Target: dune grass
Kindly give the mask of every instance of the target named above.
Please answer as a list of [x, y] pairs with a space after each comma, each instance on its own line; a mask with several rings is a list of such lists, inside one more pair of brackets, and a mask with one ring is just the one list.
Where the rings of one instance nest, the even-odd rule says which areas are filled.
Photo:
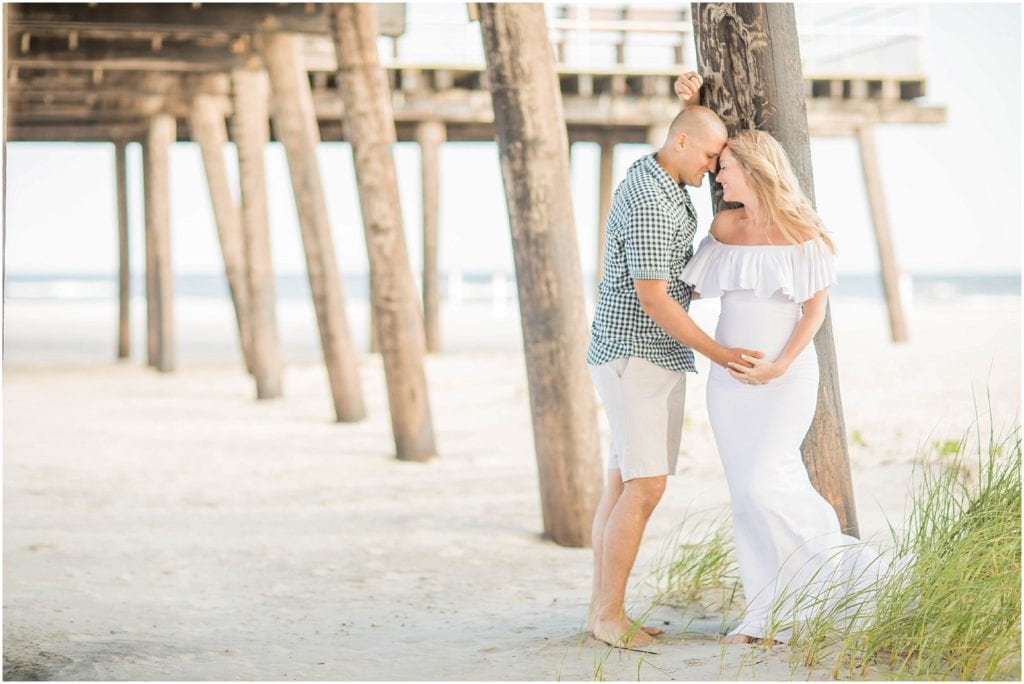
[[[843, 579], [821, 578], [777, 595], [774, 630], [794, 629], [789, 652], [795, 677], [827, 667], [834, 678], [943, 679], [1021, 680], [1021, 445], [1019, 424], [999, 434], [990, 426], [983, 435], [979, 419], [954, 449], [945, 441], [915, 462], [914, 489], [902, 529], [890, 528], [891, 546], [881, 550], [888, 567], [877, 580], [842, 584]], [[661, 601], [681, 605], [710, 607], [722, 612], [723, 632], [731, 611], [738, 609], [736, 568], [729, 520], [718, 520], [702, 535], [695, 533], [692, 524], [682, 526], [667, 546], [656, 573]], [[707, 596], [726, 597], [715, 602]]]
[[[684, 608], [696, 608], [696, 614], [702, 617], [720, 616], [719, 632], [724, 632], [731, 615], [740, 603], [740, 585], [731, 524], [728, 514], [717, 514], [708, 519], [704, 515], [688, 516], [666, 540], [655, 560], [649, 579], [655, 588], [658, 603]], [[688, 625], [683, 626], [684, 633]]]
[[919, 481], [902, 532], [895, 534], [892, 554], [894, 569], [877, 584], [851, 596], [851, 601], [860, 601], [858, 619], [845, 624], [831, 622], [829, 614], [808, 624], [793, 651], [807, 664], [818, 662], [824, 653], [835, 652], [834, 676], [866, 675], [874, 667], [889, 677], [904, 679], [1020, 679], [1021, 609], [1021, 445], [1019, 425], [999, 437], [990, 429], [987, 441], [975, 430], [960, 441], [957, 452], [941, 454], [937, 465], [919, 464], [914, 478]]

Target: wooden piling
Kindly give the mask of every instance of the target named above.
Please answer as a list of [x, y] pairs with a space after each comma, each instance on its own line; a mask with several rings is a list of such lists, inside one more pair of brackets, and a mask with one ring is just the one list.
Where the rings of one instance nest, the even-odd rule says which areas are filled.
[[395, 168], [391, 147], [397, 139], [387, 82], [378, 60], [376, 20], [374, 6], [363, 3], [329, 5], [330, 24], [338, 65], [337, 80], [344, 111], [344, 123], [352, 148], [371, 275], [371, 296], [386, 379], [393, 432], [398, 459], [421, 461], [435, 457], [436, 451], [424, 365], [425, 339], [422, 316], [406, 249]]
[[252, 348], [257, 399], [277, 398], [282, 394], [282, 360], [276, 323], [275, 292], [270, 246], [264, 161], [264, 148], [269, 139], [269, 114], [268, 109], [269, 87], [266, 72], [256, 68], [242, 68], [232, 72], [233, 97], [232, 136], [237, 148], [241, 194], [242, 223], [245, 245], [252, 330]]
[[252, 374], [255, 369], [252, 350], [252, 325], [250, 311], [244, 236], [242, 228], [240, 210], [232, 196], [223, 149], [227, 141], [226, 113], [219, 98], [201, 92], [193, 98], [189, 119], [192, 138], [200, 147], [217, 230], [218, 239], [225, 268], [225, 275], [233, 305], [243, 358], [248, 372]]
[[379, 339], [379, 333], [374, 308], [371, 303], [374, 301], [373, 294], [373, 284], [372, 279], [368, 286], [368, 291], [371, 304], [368, 311], [369, 325], [369, 353], [374, 354], [379, 354], [381, 350]]
[[[606, 243], [606, 225], [611, 205], [613, 190], [613, 168], [615, 143], [613, 138], [601, 138], [600, 145], [598, 213], [597, 240], [596, 286], [599, 287], [603, 278]], [[595, 302], [598, 292], [595, 288]]]
[[563, 546], [589, 546], [591, 527], [602, 486], [602, 475], [594, 391], [586, 369], [585, 352], [588, 337], [581, 272], [573, 216], [566, 133], [561, 98], [543, 8], [540, 4], [480, 3], [480, 22], [512, 236], [545, 534]]
[[[788, 3], [694, 3], [692, 12], [699, 67], [705, 82], [704, 103], [721, 116], [731, 134], [754, 128], [770, 132], [784, 146], [802, 187], [813, 202], [814, 190], [806, 107], [794, 7]], [[837, 512], [843, 531], [856, 537], [858, 532], [830, 311], [828, 306], [824, 322], [814, 340], [819, 365], [820, 377], [816, 415], [802, 447], [802, 454], [812, 483]], [[713, 203], [717, 212], [721, 199], [721, 187], [712, 183]]]
[[117, 359], [130, 359], [130, 272], [127, 195], [126, 142], [116, 141], [114, 147], [115, 161], [118, 229], [118, 312], [118, 344]]
[[147, 367], [156, 367], [159, 344], [159, 322], [158, 318], [159, 294], [156, 277], [157, 273], [156, 262], [156, 247], [154, 241], [154, 229], [149, 214], [152, 201], [152, 174], [150, 170], [152, 152], [148, 140], [142, 143], [144, 208], [145, 223], [144, 230], [145, 272]]
[[146, 164], [145, 174], [147, 178], [146, 216], [147, 230], [151, 240], [153, 273], [151, 282], [155, 293], [155, 306], [152, 313], [155, 326], [155, 357], [152, 363], [159, 372], [172, 372], [175, 365], [173, 308], [173, 276], [170, 249], [169, 203], [169, 150], [176, 137], [176, 120], [171, 114], [159, 113], [152, 116], [149, 121], [145, 158]]
[[866, 124], [857, 127], [857, 137], [878, 252], [883, 288], [886, 299], [889, 317], [891, 337], [894, 342], [905, 342], [909, 337], [899, 284], [899, 270], [896, 259], [889, 224], [883, 185], [882, 185], [873, 125]]
[[422, 293], [426, 347], [428, 353], [440, 352], [440, 290], [438, 272], [438, 234], [440, 179], [440, 146], [447, 136], [444, 122], [430, 121], [418, 124], [416, 133], [421, 155], [423, 252]]
[[357, 357], [348, 324], [342, 283], [338, 268], [317, 155], [320, 139], [311, 91], [304, 62], [300, 36], [288, 33], [272, 33], [264, 36], [264, 51], [272, 88], [271, 109], [275, 134], [285, 148], [306, 259], [307, 272], [337, 422], [355, 422], [366, 417]]

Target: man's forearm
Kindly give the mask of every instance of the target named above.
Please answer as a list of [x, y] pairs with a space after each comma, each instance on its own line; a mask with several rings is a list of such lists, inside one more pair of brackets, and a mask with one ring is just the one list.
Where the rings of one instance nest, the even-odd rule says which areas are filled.
[[658, 297], [648, 301], [641, 300], [641, 305], [647, 315], [667, 333], [677, 340], [716, 363], [721, 364], [725, 349], [703, 331], [680, 305], [666, 293], [664, 297]]

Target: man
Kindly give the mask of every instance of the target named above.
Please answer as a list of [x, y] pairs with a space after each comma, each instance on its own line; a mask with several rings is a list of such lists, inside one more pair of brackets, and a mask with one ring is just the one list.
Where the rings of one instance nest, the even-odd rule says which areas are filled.
[[701, 330], [687, 314], [692, 290], [677, 278], [690, 257], [697, 219], [685, 185], [700, 187], [705, 173], [714, 172], [728, 136], [725, 126], [713, 111], [697, 105], [702, 78], [694, 72], [687, 72], [675, 84], [683, 109], [674, 119], [662, 148], [637, 160], [615, 192], [608, 219], [603, 281], [600, 286], [587, 360], [594, 383], [604, 405], [611, 429], [607, 483], [593, 522], [594, 580], [588, 627], [595, 637], [613, 646], [641, 650], [655, 643], [656, 628], [640, 628], [625, 615], [624, 603], [626, 586], [647, 521], [665, 490], [667, 475], [675, 472], [683, 419], [686, 372], [695, 372], [693, 349], [725, 367], [731, 360], [747, 366], [740, 354], [763, 355], [744, 349], [725, 349]]

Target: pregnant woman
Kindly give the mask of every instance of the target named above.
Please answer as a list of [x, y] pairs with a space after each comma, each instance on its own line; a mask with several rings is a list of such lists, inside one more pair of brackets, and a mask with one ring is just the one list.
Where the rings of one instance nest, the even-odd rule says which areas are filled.
[[707, 386], [707, 403], [711, 424], [730, 491], [736, 549], [747, 608], [739, 625], [723, 640], [727, 643], [790, 641], [794, 625], [810, 617], [810, 610], [795, 605], [788, 593], [801, 587], [804, 593], [830, 593], [811, 597], [816, 612], [835, 604], [840, 594], [877, 577], [878, 555], [853, 537], [842, 534], [836, 513], [811, 484], [799, 450], [815, 412], [818, 384], [818, 364], [812, 340], [824, 319], [829, 286], [835, 283], [833, 244], [800, 186], [781, 145], [767, 133], [747, 130], [731, 139], [722, 154], [716, 181], [723, 187], [723, 200], [744, 205], [717, 213], [708, 235], [680, 276], [704, 298], [721, 296], [721, 312], [715, 337], [722, 346], [763, 350], [765, 359], [746, 358], [752, 369], [731, 362], [729, 369], [712, 364]]

